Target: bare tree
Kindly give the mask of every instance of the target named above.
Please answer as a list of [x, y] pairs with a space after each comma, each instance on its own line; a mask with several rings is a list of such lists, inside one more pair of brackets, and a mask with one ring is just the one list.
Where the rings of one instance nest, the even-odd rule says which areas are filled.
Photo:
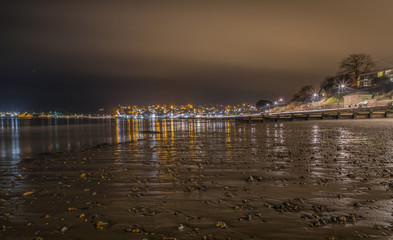
[[268, 100], [262, 99], [263, 100], [259, 100], [256, 104], [257, 109], [258, 108], [262, 108], [266, 106], [267, 104], [271, 105], [273, 104], [272, 102]]
[[339, 65], [341, 73], [350, 75], [351, 79], [349, 81], [354, 82], [358, 79], [359, 75], [367, 72], [372, 71], [375, 66], [375, 63], [371, 56], [367, 54], [352, 54], [342, 60]]
[[303, 86], [298, 93], [297, 93], [292, 97], [291, 102], [294, 102], [301, 101], [305, 98], [306, 98], [311, 94], [313, 87], [310, 85], [305, 85], [307, 86]]
[[322, 89], [326, 91], [326, 92], [331, 91], [331, 90], [334, 86], [336, 84], [336, 80], [335, 77], [331, 77], [330, 76], [326, 77], [321, 83], [320, 86], [320, 90], [322, 90]]

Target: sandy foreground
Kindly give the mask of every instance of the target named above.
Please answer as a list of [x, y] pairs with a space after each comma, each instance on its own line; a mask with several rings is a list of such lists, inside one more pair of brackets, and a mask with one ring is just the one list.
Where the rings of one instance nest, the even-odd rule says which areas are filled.
[[223, 127], [204, 131], [152, 132], [141, 132], [142, 139], [120, 144], [104, 144], [82, 151], [41, 154], [24, 160], [15, 166], [1, 169], [0, 188], [0, 239], [252, 239], [391, 239], [393, 218], [393, 120], [352, 120], [254, 124], [238, 123], [223, 123]]

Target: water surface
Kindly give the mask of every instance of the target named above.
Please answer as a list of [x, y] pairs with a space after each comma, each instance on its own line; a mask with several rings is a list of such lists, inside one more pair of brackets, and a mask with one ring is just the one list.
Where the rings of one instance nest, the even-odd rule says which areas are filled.
[[[354, 239], [358, 238], [379, 239], [388, 239], [392, 236], [393, 142], [393, 119], [341, 120], [257, 123], [241, 123], [230, 121], [180, 120], [117, 120], [68, 122], [64, 120], [48, 122], [14, 120], [3, 121], [1, 136], [2, 150], [0, 188], [0, 225], [6, 227], [0, 234], [0, 238], [32, 239], [37, 233], [47, 239], [69, 238], [74, 239], [124, 239], [137, 238], [160, 239], [166, 238], [191, 239]], [[85, 151], [68, 151], [55, 154], [45, 154], [21, 161], [26, 156], [41, 152], [71, 150]], [[101, 230], [96, 229], [99, 221], [107, 223]], [[134, 235], [126, 229], [138, 229], [141, 233]], [[91, 147], [101, 143], [115, 143], [111, 145]], [[180, 224], [185, 228], [178, 231]], [[66, 227], [64, 234], [59, 230]]]

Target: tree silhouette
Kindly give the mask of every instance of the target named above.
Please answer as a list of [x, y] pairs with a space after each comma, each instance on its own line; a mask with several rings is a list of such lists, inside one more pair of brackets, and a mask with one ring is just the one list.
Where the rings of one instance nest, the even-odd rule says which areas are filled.
[[363, 54], [352, 54], [342, 60], [339, 65], [341, 75], [342, 74], [349, 74], [351, 83], [356, 82], [360, 74], [366, 73], [372, 71], [375, 66], [375, 63], [370, 55], [361, 53]]
[[312, 93], [313, 87], [310, 85], [305, 85], [307, 86], [303, 86], [298, 93], [297, 93], [292, 97], [291, 102], [294, 102], [303, 100], [308, 97], [310, 97], [308, 96]]
[[259, 108], [267, 107], [266, 106], [267, 104], [272, 105], [272, 102], [268, 100], [262, 99], [263, 100], [259, 100], [256, 104], [256, 107]]

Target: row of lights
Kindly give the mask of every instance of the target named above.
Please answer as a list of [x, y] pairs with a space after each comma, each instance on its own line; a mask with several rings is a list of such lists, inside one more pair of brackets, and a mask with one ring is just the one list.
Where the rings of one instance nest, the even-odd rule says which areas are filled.
[[[273, 105], [277, 106], [279, 102], [283, 102], [283, 98], [281, 98], [279, 99], [273, 103], [275, 104]], [[267, 105], [265, 106], [270, 108], [270, 104], [265, 104]]]
[[[340, 92], [347, 87], [346, 86], [345, 84], [344, 84], [340, 84], [338, 87]], [[279, 103], [280, 102], [284, 101], [283, 100], [283, 98], [281, 98], [274, 102], [274, 104], [276, 107]], [[320, 95], [317, 93], [313, 93], [313, 97], [316, 98]], [[267, 105], [265, 106], [270, 108], [270, 104], [265, 104]]]

